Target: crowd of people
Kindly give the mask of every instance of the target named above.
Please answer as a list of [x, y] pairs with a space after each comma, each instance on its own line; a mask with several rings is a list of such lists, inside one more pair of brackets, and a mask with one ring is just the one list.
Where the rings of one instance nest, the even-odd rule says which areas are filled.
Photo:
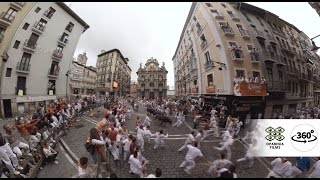
[[21, 116], [15, 117], [13, 126], [8, 123], [4, 124], [3, 127], [4, 133], [0, 133], [0, 157], [3, 162], [0, 171], [2, 176], [11, 177], [27, 177], [31, 175], [33, 169], [39, 165], [39, 169], [42, 169], [46, 164], [51, 163], [58, 164], [58, 152], [54, 150], [54, 148], [59, 139], [63, 134], [67, 133], [70, 127], [74, 126], [81, 114], [92, 106], [94, 99], [90, 97], [86, 98], [74, 100], [66, 100], [60, 99], [54, 102], [49, 103], [46, 107], [40, 107], [31, 115], [27, 117]]

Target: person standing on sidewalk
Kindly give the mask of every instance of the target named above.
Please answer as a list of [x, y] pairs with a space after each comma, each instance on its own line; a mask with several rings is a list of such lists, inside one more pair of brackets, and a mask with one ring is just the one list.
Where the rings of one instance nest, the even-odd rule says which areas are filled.
[[20, 166], [19, 166], [17, 157], [13, 152], [10, 146], [9, 147], [9, 143], [6, 142], [4, 137], [3, 137], [1, 133], [0, 134], [0, 158], [2, 161], [6, 166], [10, 172], [10, 173], [15, 175], [19, 175], [21, 173], [18, 171], [16, 171], [16, 169], [20, 170], [24, 169]]

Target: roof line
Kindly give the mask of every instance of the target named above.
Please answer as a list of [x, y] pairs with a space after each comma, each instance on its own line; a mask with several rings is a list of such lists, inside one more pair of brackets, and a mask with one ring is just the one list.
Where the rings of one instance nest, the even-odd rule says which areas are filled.
[[92, 69], [89, 67], [81, 64], [76, 61], [72, 61], [78, 65], [90, 70], [94, 72], [98, 72], [96, 70]]
[[70, 8], [64, 3], [62, 2], [55, 2], [63, 9], [76, 20], [83, 26], [85, 27], [84, 31], [82, 32], [84, 32], [91, 27], [82, 19]]

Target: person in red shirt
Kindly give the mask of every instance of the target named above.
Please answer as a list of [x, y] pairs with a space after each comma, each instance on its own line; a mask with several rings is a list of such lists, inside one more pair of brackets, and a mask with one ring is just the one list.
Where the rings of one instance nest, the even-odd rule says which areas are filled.
[[115, 131], [113, 126], [112, 125], [111, 130], [109, 133], [108, 138], [113, 142], [115, 142], [116, 141], [117, 131]]

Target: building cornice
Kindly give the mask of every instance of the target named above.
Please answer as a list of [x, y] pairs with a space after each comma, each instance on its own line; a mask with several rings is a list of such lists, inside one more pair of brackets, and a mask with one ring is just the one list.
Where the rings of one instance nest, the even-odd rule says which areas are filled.
[[84, 32], [91, 27], [82, 19], [71, 9], [64, 3], [62, 2], [56, 2], [57, 4], [58, 5], [63, 9], [76, 20], [83, 26], [85, 27], [84, 31], [82, 32]]

